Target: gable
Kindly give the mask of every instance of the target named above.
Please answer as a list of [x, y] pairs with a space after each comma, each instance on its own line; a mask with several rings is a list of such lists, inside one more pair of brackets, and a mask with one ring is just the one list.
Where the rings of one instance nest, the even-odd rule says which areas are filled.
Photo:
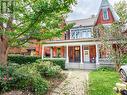
[[112, 13], [110, 9], [111, 8], [107, 8], [108, 19], [104, 19], [104, 16], [103, 9], [100, 10], [99, 15], [98, 17], [95, 25], [102, 24], [110, 24], [114, 22], [115, 21]]
[[95, 25], [102, 24], [110, 24], [114, 22], [115, 21], [119, 21], [119, 17], [108, 1], [109, 0], [102, 0], [99, 11], [97, 17], [95, 24]]

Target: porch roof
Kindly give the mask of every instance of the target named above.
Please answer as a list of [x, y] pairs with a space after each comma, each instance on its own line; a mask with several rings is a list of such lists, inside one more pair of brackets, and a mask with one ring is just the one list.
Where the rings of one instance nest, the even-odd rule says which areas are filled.
[[93, 45], [100, 44], [101, 43], [99, 39], [95, 38], [89, 38], [85, 39], [79, 39], [67, 40], [63, 40], [51, 41], [47, 41], [42, 45], [47, 46], [65, 46], [70, 45], [68, 46], [75, 45], [82, 45], [80, 44], [85, 45]]

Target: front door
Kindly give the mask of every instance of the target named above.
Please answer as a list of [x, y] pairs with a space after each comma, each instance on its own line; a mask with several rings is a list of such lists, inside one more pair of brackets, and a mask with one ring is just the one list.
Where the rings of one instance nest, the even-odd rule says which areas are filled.
[[84, 62], [90, 62], [90, 59], [89, 50], [84, 50]]
[[80, 47], [75, 47], [74, 60], [74, 62], [80, 62]]

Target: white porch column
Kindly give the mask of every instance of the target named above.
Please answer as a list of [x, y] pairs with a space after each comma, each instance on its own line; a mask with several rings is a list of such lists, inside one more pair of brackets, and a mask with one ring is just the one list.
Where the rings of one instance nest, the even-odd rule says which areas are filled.
[[83, 60], [81, 59], [83, 59], [82, 54], [82, 43], [80, 46], [80, 58], [81, 58], [80, 62], [81, 60], [80, 64], [83, 64]]
[[68, 44], [66, 47], [66, 63], [69, 63], [69, 59], [68, 52]]
[[44, 58], [44, 45], [42, 45], [42, 61]]
[[96, 65], [99, 65], [99, 48], [97, 43], [96, 46]]
[[53, 58], [53, 49], [52, 51], [53, 47], [50, 47], [50, 58]]

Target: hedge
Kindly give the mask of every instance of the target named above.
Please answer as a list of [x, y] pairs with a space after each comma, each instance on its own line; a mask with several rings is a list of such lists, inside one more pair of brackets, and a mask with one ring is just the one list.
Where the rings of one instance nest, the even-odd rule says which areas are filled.
[[[41, 59], [41, 57], [31, 56], [15, 55], [9, 55], [8, 58], [8, 62], [11, 63], [16, 63], [21, 65], [22, 64], [30, 64], [36, 62], [36, 60]], [[58, 65], [63, 69], [65, 69], [65, 59], [45, 59], [42, 61], [49, 61], [53, 63], [54, 65]]]
[[42, 58], [40, 57], [30, 56], [16, 55], [9, 55], [8, 58], [8, 62], [12, 63], [16, 63], [21, 65], [22, 64], [28, 64], [33, 63], [37, 60]]
[[45, 59], [42, 61], [46, 62], [44, 61], [49, 61], [53, 63], [55, 65], [59, 65], [64, 71], [65, 67], [65, 59]]

